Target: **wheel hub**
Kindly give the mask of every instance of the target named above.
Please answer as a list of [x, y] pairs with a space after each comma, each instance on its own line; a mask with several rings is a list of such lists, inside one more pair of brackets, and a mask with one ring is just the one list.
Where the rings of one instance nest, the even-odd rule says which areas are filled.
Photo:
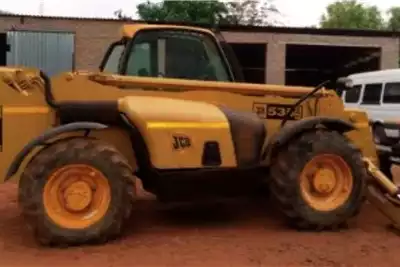
[[78, 181], [71, 183], [65, 190], [63, 194], [64, 200], [64, 205], [67, 210], [71, 212], [79, 212], [85, 210], [91, 204], [93, 196], [93, 193], [91, 187], [87, 182], [83, 181]]
[[335, 174], [331, 169], [325, 168], [323, 168], [318, 170], [315, 174], [313, 178], [312, 184], [315, 191], [321, 194], [328, 194], [332, 192], [337, 182], [336, 179]]
[[314, 156], [305, 166], [300, 176], [300, 187], [302, 196], [307, 204], [314, 209], [320, 211], [332, 211], [346, 203], [351, 195], [353, 184], [353, 179], [351, 168], [341, 156], [333, 154], [322, 154]]

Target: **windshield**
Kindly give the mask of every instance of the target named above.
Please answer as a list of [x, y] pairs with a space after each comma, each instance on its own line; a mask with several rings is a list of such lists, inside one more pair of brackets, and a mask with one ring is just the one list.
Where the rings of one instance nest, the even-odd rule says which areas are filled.
[[196, 32], [179, 30], [154, 30], [139, 32], [134, 39], [129, 54], [124, 74], [131, 76], [160, 77], [169, 78], [193, 80], [222, 81], [230, 81], [230, 76], [226, 67], [215, 40], [205, 34]]
[[125, 48], [125, 44], [115, 44], [111, 46], [111, 52], [109, 52], [109, 55], [106, 60], [107, 60], [104, 66], [102, 71], [111, 73], [116, 74], [118, 74], [119, 65], [120, 59]]

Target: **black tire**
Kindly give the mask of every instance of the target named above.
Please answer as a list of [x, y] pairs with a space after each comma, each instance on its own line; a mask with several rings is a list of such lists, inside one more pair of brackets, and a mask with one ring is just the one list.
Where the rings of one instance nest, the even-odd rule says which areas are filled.
[[[33, 230], [36, 240], [43, 245], [57, 245], [64, 246], [88, 243], [101, 243], [118, 237], [122, 232], [125, 223], [130, 216], [134, 194], [134, 177], [130, 166], [125, 158], [112, 146], [96, 139], [86, 138], [75, 138], [57, 142], [42, 150], [31, 159], [21, 177], [19, 185], [19, 204], [22, 209], [22, 213], [29, 227]], [[92, 167], [101, 172], [108, 182], [110, 190], [110, 203], [104, 216], [94, 224], [82, 229], [74, 229], [62, 227], [49, 217], [44, 206], [43, 191], [50, 175], [56, 170], [71, 164], [84, 164]]]
[[[287, 218], [291, 226], [300, 230], [330, 230], [337, 229], [345, 225], [348, 219], [358, 214], [365, 198], [364, 193], [365, 183], [367, 175], [360, 153], [344, 136], [336, 132], [321, 130], [316, 131], [307, 132], [290, 142], [286, 147], [279, 151], [271, 167], [270, 187], [272, 199], [276, 201], [278, 207]], [[301, 173], [305, 165], [314, 157], [323, 153], [328, 153], [337, 155], [346, 161], [350, 168], [353, 176], [353, 186], [349, 196], [344, 204], [331, 211], [320, 211], [315, 209], [308, 204], [302, 196], [299, 179]]]

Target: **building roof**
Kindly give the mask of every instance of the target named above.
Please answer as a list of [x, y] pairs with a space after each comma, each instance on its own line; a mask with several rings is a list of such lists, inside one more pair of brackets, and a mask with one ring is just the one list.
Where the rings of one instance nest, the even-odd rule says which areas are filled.
[[398, 31], [379, 30], [361, 29], [327, 29], [307, 27], [295, 27], [273, 26], [259, 26], [237, 25], [217, 25], [215, 26], [208, 24], [193, 23], [176, 21], [176, 22], [134, 20], [126, 19], [122, 20], [115, 18], [99, 18], [77, 17], [47, 16], [16, 14], [0, 14], [0, 17], [19, 17], [52, 20], [72, 20], [103, 21], [115, 22], [122, 23], [120, 22], [135, 23], [162, 24], [172, 24], [186, 26], [196, 26], [210, 29], [213, 28], [217, 28], [221, 31], [236, 31], [240, 32], [244, 31], [249, 32], [267, 32], [285, 34], [303, 34], [320, 35], [341, 36], [376, 37], [400, 38], [400, 32]]

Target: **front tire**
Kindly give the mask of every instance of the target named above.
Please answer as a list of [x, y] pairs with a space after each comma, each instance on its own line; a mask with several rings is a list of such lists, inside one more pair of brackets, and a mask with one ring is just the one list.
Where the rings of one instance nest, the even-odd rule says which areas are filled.
[[367, 174], [359, 151], [340, 133], [323, 130], [317, 130], [312, 132], [306, 132], [296, 139], [291, 141], [286, 147], [279, 151], [271, 167], [271, 194], [280, 209], [288, 219], [290, 224], [300, 230], [318, 230], [339, 228], [344, 223], [359, 212], [364, 199], [364, 188]]
[[97, 243], [116, 238], [122, 231], [124, 224], [130, 215], [134, 190], [132, 170], [127, 161], [115, 148], [98, 140], [87, 138], [74, 138], [55, 143], [39, 152], [28, 164], [20, 179], [19, 188], [19, 204], [22, 209], [22, 213], [31, 229], [33, 229], [37, 241], [43, 245], [74, 245], [86, 243]]

